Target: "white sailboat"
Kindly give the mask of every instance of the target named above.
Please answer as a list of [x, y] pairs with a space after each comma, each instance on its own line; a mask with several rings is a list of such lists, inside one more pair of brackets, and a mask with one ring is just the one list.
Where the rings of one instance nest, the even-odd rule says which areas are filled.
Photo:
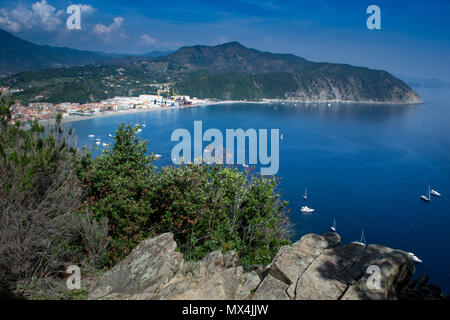
[[422, 263], [422, 260], [420, 259], [414, 254], [410, 252], [408, 252], [408, 256], [409, 256], [411, 260], [417, 263]]
[[334, 219], [334, 222], [332, 227], [329, 228], [334, 232], [336, 232], [336, 219]]
[[304, 199], [306, 200], [308, 197], [307, 192], [307, 188], [305, 188], [305, 192], [303, 196]]
[[310, 208], [307, 206], [302, 206], [301, 208], [301, 212], [306, 213], [311, 213], [315, 211], [315, 209]]
[[363, 246], [366, 246], [366, 242], [363, 229], [362, 230], [360, 241], [354, 241], [351, 243]]
[[93, 134], [89, 134], [88, 136], [89, 138], [93, 138], [96, 136]]
[[431, 189], [431, 195], [439, 197], [441, 197], [441, 194], [437, 191], [433, 189]]
[[430, 202], [431, 201], [431, 197], [430, 184], [428, 187], [428, 196], [424, 195], [421, 195], [421, 199], [426, 202]]
[[158, 159], [163, 155], [158, 154], [155, 154], [155, 158]]

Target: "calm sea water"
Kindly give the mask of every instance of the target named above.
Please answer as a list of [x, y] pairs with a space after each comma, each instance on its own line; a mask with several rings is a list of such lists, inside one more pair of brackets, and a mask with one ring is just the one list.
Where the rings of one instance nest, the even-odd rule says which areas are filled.
[[[280, 189], [283, 199], [290, 201], [290, 215], [295, 227], [294, 241], [307, 233], [327, 233], [335, 218], [338, 232], [342, 237], [343, 243], [359, 240], [362, 227], [368, 243], [380, 244], [413, 252], [425, 262], [417, 267], [416, 274], [426, 274], [446, 292], [450, 291], [450, 91], [441, 89], [428, 89], [419, 91], [426, 103], [418, 106], [334, 104], [330, 107], [323, 104], [295, 104], [284, 105], [244, 104], [222, 105], [187, 109], [169, 110], [93, 119], [65, 124], [75, 129], [78, 139], [78, 145], [92, 145], [96, 140], [87, 138], [91, 132], [108, 144], [113, 140], [107, 134], [113, 134], [119, 122], [146, 124], [140, 136], [149, 140], [149, 150], [164, 156], [154, 164], [162, 166], [170, 164], [170, 152], [175, 143], [170, 141], [171, 132], [177, 128], [185, 128], [193, 132], [193, 120], [203, 120], [203, 129], [218, 128], [224, 133], [226, 128], [279, 128], [284, 137], [280, 146], [280, 169], [278, 174], [282, 179]], [[419, 197], [427, 192], [428, 184], [443, 194], [442, 198], [433, 198], [431, 203], [422, 202]], [[317, 210], [313, 214], [303, 215], [299, 208], [305, 203], [301, 196], [307, 186], [309, 198], [305, 204]]]

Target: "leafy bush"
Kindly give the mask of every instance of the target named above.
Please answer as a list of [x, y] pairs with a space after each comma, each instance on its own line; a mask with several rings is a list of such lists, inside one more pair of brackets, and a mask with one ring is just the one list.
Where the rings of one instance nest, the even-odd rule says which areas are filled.
[[148, 237], [151, 228], [150, 219], [153, 209], [151, 205], [151, 189], [154, 168], [150, 162], [155, 159], [147, 154], [146, 142], [136, 136], [134, 127], [122, 125], [117, 130], [114, 139], [115, 143], [111, 148], [107, 148], [102, 154], [93, 160], [85, 159], [83, 166], [79, 171], [81, 181], [87, 194], [83, 211], [91, 211], [96, 219], [108, 218], [108, 225], [110, 246], [107, 255], [108, 261], [113, 264], [122, 258], [141, 241]]
[[189, 164], [184, 166], [163, 168], [156, 177], [156, 182], [153, 186], [154, 223], [158, 232], [173, 232], [181, 250], [189, 258], [198, 260], [210, 252], [218, 249], [227, 250], [235, 250], [239, 255], [244, 265], [269, 263], [281, 245], [286, 244], [288, 236], [285, 211], [286, 202], [280, 201], [279, 196], [275, 191], [278, 182], [276, 178], [252, 175], [249, 171], [240, 172], [235, 168], [227, 167]]
[[123, 258], [141, 241], [150, 236], [165, 232], [173, 232], [180, 248], [187, 258], [198, 259], [217, 249], [238, 251], [244, 264], [268, 263], [281, 245], [286, 243], [287, 235], [286, 219], [284, 213], [286, 203], [281, 201], [276, 191], [278, 181], [272, 177], [260, 177], [223, 166], [191, 165], [175, 167], [166, 167], [157, 172], [152, 164], [154, 157], [146, 155], [147, 151], [146, 143], [136, 136], [135, 128], [121, 124], [116, 133], [114, 146], [105, 150], [101, 155], [90, 162], [81, 171], [81, 179], [87, 193], [86, 210], [91, 210], [96, 218], [107, 217], [109, 225], [110, 249], [107, 255], [110, 265]]

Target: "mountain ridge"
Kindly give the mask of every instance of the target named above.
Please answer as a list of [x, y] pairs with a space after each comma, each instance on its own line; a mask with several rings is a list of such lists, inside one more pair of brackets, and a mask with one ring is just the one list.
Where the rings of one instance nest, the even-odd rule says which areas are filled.
[[[422, 103], [422, 99], [404, 82], [385, 71], [347, 65], [322, 62], [313, 62], [294, 55], [265, 52], [246, 47], [238, 42], [234, 41], [215, 46], [198, 45], [183, 47], [166, 56], [160, 57], [130, 56], [107, 59], [103, 56], [66, 48], [56, 49], [60, 56], [56, 55], [64, 68], [53, 68], [32, 72], [21, 72], [2, 79], [0, 84], [24, 90], [14, 96], [24, 101], [62, 102], [69, 98], [81, 103], [96, 101], [116, 95], [131, 95], [156, 92], [156, 86], [166, 83], [175, 88], [178, 93], [203, 98], [213, 98], [221, 100], [246, 100], [259, 101], [266, 99], [301, 101], [325, 101], [364, 102], [402, 104]], [[35, 59], [45, 67], [45, 61], [41, 62], [42, 51], [36, 53], [28, 48], [35, 48], [32, 43], [16, 38], [20, 45], [22, 56], [27, 49], [35, 53], [29, 53], [28, 59]], [[50, 50], [55, 55], [55, 48], [47, 46], [37, 46], [42, 50]], [[70, 59], [72, 52], [82, 56], [79, 60]], [[71, 64], [82, 64], [82, 66], [66, 66], [67, 58]]]
[[128, 60], [133, 61], [128, 57], [139, 57], [144, 60], [169, 54], [174, 51], [152, 51], [141, 54], [122, 54], [106, 53], [99, 51], [81, 50], [64, 47], [59, 47], [47, 45], [38, 45], [26, 40], [19, 38], [4, 30], [0, 29], [0, 75], [28, 71], [34, 71], [58, 67], [69, 67], [95, 63], [114, 62], [117, 58], [117, 64]]

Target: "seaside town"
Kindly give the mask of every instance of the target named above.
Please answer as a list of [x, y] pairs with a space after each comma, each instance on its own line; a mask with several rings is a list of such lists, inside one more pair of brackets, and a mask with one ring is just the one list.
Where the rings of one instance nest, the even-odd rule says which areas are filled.
[[[156, 95], [140, 95], [137, 97], [118, 97], [102, 100], [98, 102], [81, 104], [69, 102], [54, 104], [46, 102], [38, 102], [28, 103], [27, 106], [17, 103], [12, 106], [11, 111], [11, 123], [18, 121], [25, 123], [35, 120], [46, 120], [55, 118], [57, 113], [61, 113], [63, 118], [78, 117], [87, 117], [116, 112], [131, 112], [141, 110], [155, 110], [167, 108], [186, 107], [193, 107], [208, 103], [208, 100], [182, 95], [176, 95], [172, 89], [172, 95], [169, 89], [159, 89]], [[20, 89], [13, 89], [6, 87], [0, 88], [2, 94], [11, 94], [16, 92], [20, 92]], [[160, 93], [168, 93], [164, 96]]]

